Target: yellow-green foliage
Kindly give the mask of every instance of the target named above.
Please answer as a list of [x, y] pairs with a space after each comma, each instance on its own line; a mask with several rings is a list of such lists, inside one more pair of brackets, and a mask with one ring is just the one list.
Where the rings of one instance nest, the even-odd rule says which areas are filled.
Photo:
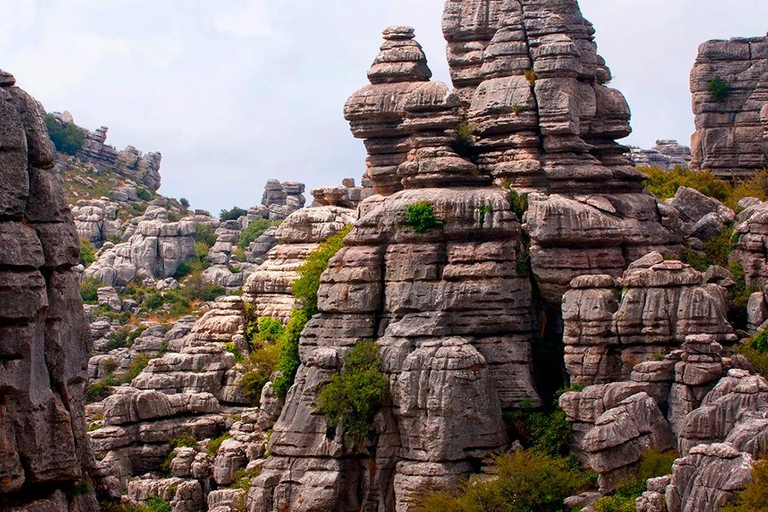
[[736, 352], [745, 356], [750, 362], [757, 373], [763, 376], [768, 376], [768, 330], [762, 330], [748, 341], [736, 347]]
[[97, 278], [86, 278], [80, 284], [80, 291], [83, 301], [87, 304], [98, 304], [98, 298], [97, 293], [98, 289], [104, 286], [101, 280]]
[[416, 508], [418, 512], [564, 512], [570, 510], [563, 505], [564, 499], [580, 492], [591, 485], [592, 480], [588, 474], [582, 472], [568, 460], [555, 458], [530, 450], [526, 450], [495, 457], [493, 471], [495, 479], [481, 478], [463, 485], [455, 495], [444, 493], [432, 494], [424, 497]]
[[80, 239], [80, 251], [79, 262], [86, 268], [90, 266], [96, 259], [95, 255], [96, 249], [90, 241], [86, 239]]
[[474, 129], [469, 123], [465, 122], [459, 125], [456, 130], [458, 136], [461, 143], [465, 146], [470, 147], [474, 145], [475, 143]]
[[753, 481], [747, 485], [745, 489], [737, 493], [736, 501], [734, 503], [721, 508], [721, 512], [765, 512], [768, 508], [768, 460], [759, 460], [753, 463], [752, 472]]
[[230, 432], [226, 432], [218, 437], [209, 441], [206, 452], [211, 457], [215, 457], [219, 450], [223, 442], [231, 437]]
[[247, 249], [249, 245], [267, 231], [273, 225], [277, 224], [265, 219], [258, 219], [250, 222], [247, 228], [243, 231], [238, 243], [239, 249]]
[[726, 204], [730, 208], [735, 209], [738, 202], [745, 197], [755, 197], [763, 201], [768, 200], [768, 169], [757, 172], [753, 177], [733, 183], [720, 179], [705, 171], [696, 171], [679, 167], [666, 171], [662, 170], [657, 167], [647, 167], [639, 169], [649, 177], [644, 184], [648, 190], [660, 199], [672, 198], [680, 187], [684, 186], [695, 189]]
[[678, 456], [676, 452], [662, 452], [654, 447], [642, 455], [640, 463], [634, 474], [623, 479], [618, 484], [614, 495], [602, 498], [595, 503], [594, 508], [595, 512], [633, 512], [635, 508], [635, 501], [646, 489], [646, 483], [648, 479], [666, 475], [671, 473], [672, 465]]
[[368, 437], [375, 416], [380, 409], [389, 389], [389, 379], [380, 371], [381, 360], [377, 344], [372, 341], [360, 341], [346, 354], [344, 366], [341, 373], [333, 376], [318, 397], [318, 408], [327, 418], [328, 424], [333, 427], [340, 426], [353, 444], [361, 442]]
[[660, 199], [667, 199], [673, 197], [679, 188], [683, 186], [695, 189], [704, 194], [723, 202], [727, 200], [732, 189], [730, 184], [714, 176], [708, 172], [695, 171], [678, 166], [671, 170], [665, 171], [657, 167], [648, 167], [638, 169], [649, 177], [644, 184], [650, 192]]

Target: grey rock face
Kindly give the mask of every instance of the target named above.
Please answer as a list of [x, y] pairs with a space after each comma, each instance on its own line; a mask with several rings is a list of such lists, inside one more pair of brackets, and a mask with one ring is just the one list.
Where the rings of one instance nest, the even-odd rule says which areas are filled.
[[90, 241], [95, 247], [100, 247], [111, 237], [122, 237], [122, 232], [120, 223], [118, 219], [118, 204], [114, 202], [102, 199], [97, 200], [80, 200], [72, 209], [75, 223], [79, 237]]
[[356, 209], [359, 203], [363, 200], [373, 195], [374, 191], [370, 186], [356, 187], [354, 179], [346, 178], [341, 186], [324, 187], [312, 190], [311, 193], [314, 199], [313, 206], [338, 206], [352, 209]]
[[635, 165], [639, 167], [657, 167], [663, 170], [669, 170], [675, 167], [689, 168], [691, 164], [692, 155], [690, 147], [681, 145], [675, 140], [658, 140], [653, 148], [649, 149], [643, 149], [632, 146], [630, 155]]
[[109, 243], [105, 244], [97, 254], [97, 261], [86, 270], [85, 277], [97, 277], [110, 286], [123, 287], [138, 276], [147, 276], [154, 279], [164, 279], [173, 277], [181, 264], [191, 262], [195, 255], [194, 222], [190, 219], [183, 219], [178, 222], [169, 222], [167, 210], [163, 206], [150, 205], [142, 216], [131, 219], [124, 236], [125, 241], [116, 245]]
[[297, 182], [285, 182], [281, 183], [277, 180], [273, 179], [267, 182], [263, 196], [262, 205], [265, 209], [263, 217], [273, 221], [277, 221], [285, 219], [292, 213], [304, 207], [305, 203], [305, 198], [303, 194], [305, 190], [305, 185]]
[[320, 243], [355, 221], [356, 213], [352, 210], [335, 206], [325, 206], [305, 209], [294, 212], [275, 230], [274, 235], [282, 243], [273, 247], [266, 255], [266, 261], [250, 274], [243, 287], [245, 301], [254, 307], [258, 317], [271, 317], [287, 322], [294, 304], [292, 284], [298, 277], [297, 270], [311, 253], [318, 248]]
[[77, 264], [79, 242], [73, 218], [59, 185], [47, 170], [53, 168], [54, 150], [46, 130], [38, 103], [25, 92], [13, 86], [15, 81], [10, 74], [0, 72], [0, 264], [0, 372], [0, 510], [63, 510], [96, 511], [98, 507], [92, 491], [76, 498], [61, 491], [78, 482], [90, 483], [89, 473], [94, 467], [93, 456], [85, 434], [85, 388], [87, 384], [86, 365], [91, 343], [79, 293], [78, 278], [74, 268]]
[[[693, 156], [692, 167], [696, 169], [706, 169], [726, 179], [749, 177], [768, 165], [768, 140], [765, 136], [768, 128], [768, 112], [767, 106], [768, 87], [764, 78], [768, 72], [768, 37], [736, 38], [727, 41], [715, 40], [703, 43], [699, 48], [697, 59], [690, 76], [690, 83], [696, 130], [691, 139]], [[720, 78], [728, 85], [727, 95], [719, 100], [710, 92], [710, 81]]]
[[651, 253], [631, 265], [619, 281], [607, 276], [583, 276], [572, 281], [571, 288], [563, 297], [564, 341], [566, 345], [565, 363], [572, 382], [580, 384], [608, 383], [627, 379], [638, 363], [653, 361], [655, 356], [667, 354], [680, 347], [690, 335], [703, 334], [712, 335], [708, 342], [735, 343], [736, 337], [727, 319], [726, 290], [718, 284], [706, 282], [705, 275], [678, 261], [665, 261], [659, 253]]

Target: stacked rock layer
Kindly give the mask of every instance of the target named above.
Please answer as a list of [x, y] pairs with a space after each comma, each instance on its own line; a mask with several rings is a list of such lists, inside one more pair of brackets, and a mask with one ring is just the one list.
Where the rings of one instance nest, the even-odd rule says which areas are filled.
[[[737, 38], [726, 41], [714, 40], [702, 44], [690, 77], [696, 132], [692, 135], [693, 168], [710, 170], [713, 174], [728, 179], [750, 177], [768, 165], [768, 36], [753, 38]], [[717, 93], [718, 83], [721, 93]]]
[[[78, 264], [79, 242], [72, 215], [58, 183], [47, 170], [53, 168], [54, 152], [37, 102], [15, 85], [14, 77], [0, 70], [0, 259], [0, 453], [0, 510], [98, 510], [87, 471], [93, 467], [93, 455], [86, 439], [84, 405], [90, 342], [79, 292], [78, 274], [72, 269]], [[87, 491], [78, 493], [70, 492], [76, 484]]]

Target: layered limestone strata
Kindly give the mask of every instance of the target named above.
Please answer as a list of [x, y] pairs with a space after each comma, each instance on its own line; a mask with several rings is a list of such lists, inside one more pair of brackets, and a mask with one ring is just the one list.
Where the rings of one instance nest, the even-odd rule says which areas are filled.
[[356, 211], [334, 206], [323, 206], [300, 210], [290, 215], [274, 232], [274, 237], [282, 243], [274, 246], [266, 255], [266, 259], [247, 279], [243, 287], [245, 302], [253, 307], [256, 314], [260, 317], [273, 317], [286, 323], [296, 303], [293, 296], [292, 284], [298, 277], [297, 271], [309, 255], [318, 248], [320, 243], [337, 233], [356, 219]]
[[[699, 47], [698, 55], [690, 76], [690, 84], [696, 130], [691, 139], [693, 156], [692, 165], [694, 169], [705, 169], [720, 177], [727, 179], [750, 177], [768, 165], [768, 50], [768, 37], [707, 41]], [[722, 97], [713, 94], [710, 83], [717, 79], [727, 87]]]
[[[79, 292], [78, 276], [74, 269], [78, 262], [79, 242], [72, 215], [59, 184], [47, 170], [52, 168], [55, 154], [37, 102], [16, 86], [14, 76], [0, 70], [0, 240], [0, 416], [0, 510], [49, 510], [98, 511], [88, 473], [93, 467], [93, 455], [86, 438], [84, 406], [87, 381], [86, 365], [91, 347]], [[88, 490], [82, 493], [67, 492], [78, 483]]]
[[565, 362], [572, 383], [584, 385], [608, 383], [627, 379], [636, 365], [678, 349], [690, 334], [711, 334], [714, 341], [730, 345], [737, 340], [727, 318], [727, 290], [721, 284], [732, 285], [733, 281], [724, 269], [713, 268], [705, 274], [677, 261], [665, 261], [660, 253], [652, 253], [631, 264], [621, 279], [615, 280], [608, 276], [583, 276], [572, 281], [570, 290], [564, 295], [562, 310], [564, 324]]
[[631, 157], [635, 165], [645, 167], [657, 167], [663, 170], [670, 170], [676, 167], [690, 168], [692, 156], [691, 149], [678, 143], [676, 140], [657, 140], [655, 146], [650, 149], [643, 149], [636, 147], [631, 147]]

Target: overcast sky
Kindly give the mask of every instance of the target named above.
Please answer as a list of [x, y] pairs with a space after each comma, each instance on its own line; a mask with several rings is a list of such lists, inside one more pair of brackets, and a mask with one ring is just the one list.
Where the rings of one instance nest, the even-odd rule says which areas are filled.
[[[0, 68], [14, 73], [20, 85], [42, 102], [48, 111], [70, 110], [78, 124], [93, 129], [102, 125], [110, 126], [108, 142], [122, 149], [129, 143], [144, 151], [161, 151], [163, 156], [161, 193], [172, 197], [187, 197], [194, 207], [215, 211], [237, 204], [245, 207], [260, 203], [264, 182], [270, 178], [307, 182], [308, 188], [339, 183], [344, 176], [359, 179], [365, 166], [363, 144], [351, 136], [341, 111], [348, 96], [367, 83], [366, 72], [378, 50], [381, 30], [391, 24], [413, 25], [437, 79], [449, 82], [440, 22], [444, 0], [0, 0]], [[699, 43], [709, 39], [764, 35], [768, 29], [768, 2], [764, 0], [580, 0], [582, 11], [596, 25], [598, 48], [616, 77], [611, 84], [626, 94], [633, 113], [634, 134], [624, 142], [649, 148], [658, 138], [675, 138], [687, 144], [693, 127], [687, 78]]]

